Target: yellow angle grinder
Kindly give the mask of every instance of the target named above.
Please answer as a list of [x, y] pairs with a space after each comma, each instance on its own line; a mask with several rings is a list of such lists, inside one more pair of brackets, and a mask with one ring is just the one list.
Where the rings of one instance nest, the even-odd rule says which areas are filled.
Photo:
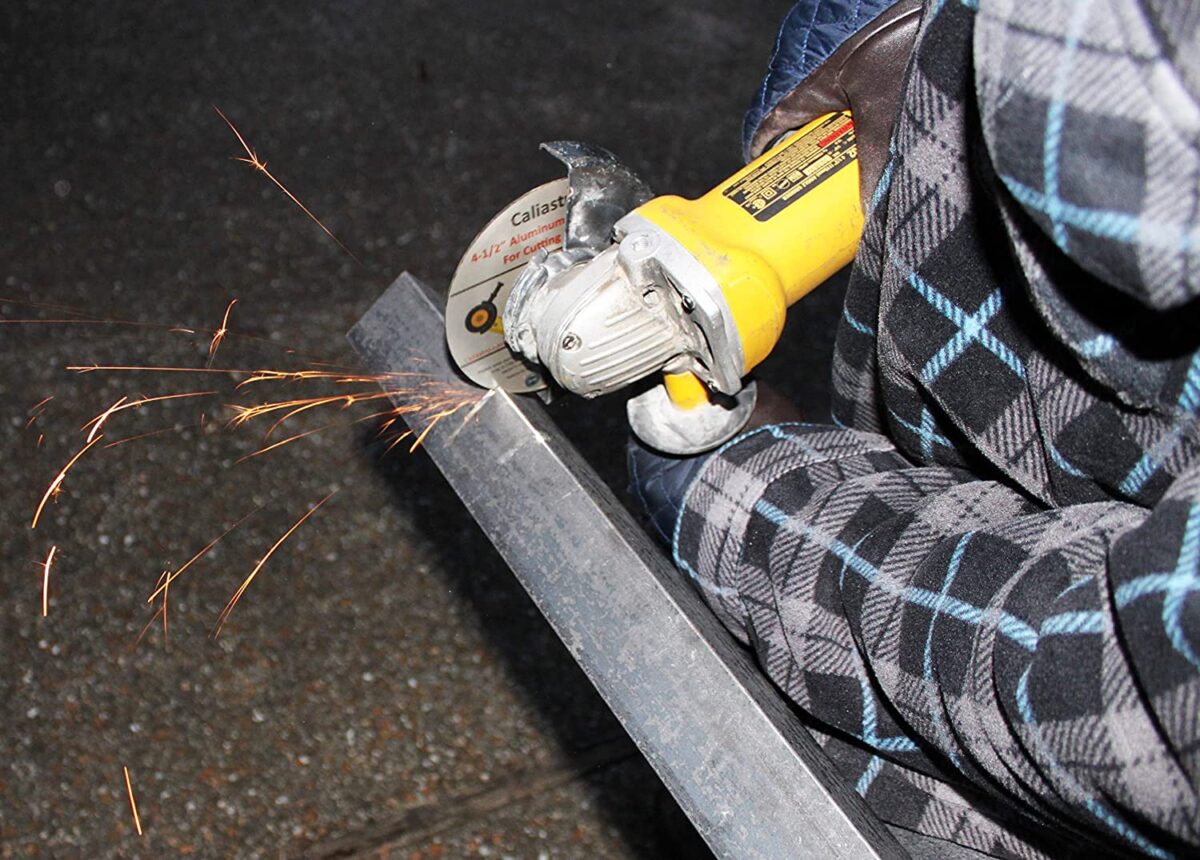
[[518, 392], [540, 391], [552, 379], [565, 389], [588, 398], [615, 391], [659, 371], [663, 382], [627, 402], [632, 431], [646, 444], [669, 454], [695, 454], [714, 448], [736, 435], [749, 419], [755, 400], [754, 385], [743, 378], [770, 353], [782, 333], [787, 308], [853, 259], [862, 231], [856, 137], [849, 113], [828, 114], [804, 126], [697, 200], [652, 195], [647, 186], [605, 149], [563, 141], [542, 146], [567, 165], [568, 177], [537, 187], [513, 202], [485, 227], [464, 254], [450, 286], [445, 319], [450, 353], [463, 372], [478, 385]]

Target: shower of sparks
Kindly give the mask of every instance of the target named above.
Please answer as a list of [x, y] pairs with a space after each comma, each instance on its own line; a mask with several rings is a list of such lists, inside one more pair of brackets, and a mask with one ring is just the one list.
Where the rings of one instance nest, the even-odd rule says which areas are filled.
[[235, 135], [247, 154], [247, 157], [235, 157], [234, 160], [245, 163], [263, 174], [275, 185], [340, 247], [344, 252], [361, 265], [361, 260], [356, 256], [289, 190], [268, 170], [266, 162], [260, 160], [256, 153], [250, 146], [236, 127], [221, 110], [214, 105], [214, 109]]
[[303, 412], [324, 406], [339, 406], [343, 411], [358, 402], [373, 401], [387, 398], [390, 393], [386, 391], [370, 391], [262, 403], [251, 406], [231, 405], [236, 414], [229, 423], [233, 427], [239, 427], [250, 421], [268, 414], [283, 412], [283, 416], [276, 420], [267, 431], [266, 436], [270, 437], [276, 429], [288, 420]]
[[211, 367], [217, 351], [228, 330], [228, 322], [230, 313], [233, 307], [237, 302], [237, 298], [230, 301], [225, 310], [221, 325], [213, 334], [209, 347], [206, 367]]
[[118, 412], [133, 408], [139, 408], [145, 404], [173, 400], [210, 396], [216, 394], [216, 391], [197, 391], [149, 397], [141, 397], [135, 400], [127, 402], [127, 397], [122, 397], [101, 413], [82, 426], [81, 431], [91, 428], [86, 441], [92, 441], [102, 426], [110, 417]]
[[[367, 374], [333, 366], [296, 370], [92, 364], [67, 366], [67, 370], [83, 373], [99, 372], [154, 373], [213, 373], [247, 376], [235, 386], [241, 390], [253, 385], [280, 383], [324, 382], [339, 385], [373, 385], [373, 389], [260, 402], [251, 405], [229, 404], [234, 414], [226, 425], [234, 430], [265, 416], [277, 416], [264, 435], [264, 443], [284, 424], [303, 413], [327, 407], [344, 411], [357, 404], [389, 400], [402, 402], [387, 409], [349, 422], [356, 423], [377, 418], [384, 419], [381, 434], [402, 415], [414, 429], [392, 438], [387, 452], [416, 431], [417, 435], [409, 451], [415, 451], [439, 422], [469, 406], [478, 408], [486, 394], [476, 389], [466, 389], [437, 380], [424, 373], [411, 371]], [[332, 422], [318, 429], [295, 434], [242, 457], [239, 463], [338, 425]], [[142, 400], [112, 405], [113, 412], [141, 404]], [[169, 396], [199, 396], [200, 392]], [[93, 421], [107, 417], [104, 412]]]
[[[344, 411], [356, 403], [378, 401], [382, 399], [402, 399], [403, 403], [356, 420], [383, 419], [382, 433], [399, 417], [407, 416], [411, 425], [424, 424], [409, 450], [415, 451], [439, 421], [469, 406], [477, 406], [482, 396], [474, 389], [465, 390], [430, 379], [397, 387], [395, 379], [385, 375], [372, 380], [385, 387], [382, 391], [360, 392], [262, 403], [251, 406], [234, 405], [235, 415], [228, 424], [234, 428], [260, 417], [282, 413], [264, 434], [267, 440], [282, 425], [302, 412], [326, 406], [335, 406]], [[316, 430], [296, 434], [267, 446], [241, 459], [250, 458], [306, 437], [334, 425], [330, 424]], [[388, 450], [413, 432], [409, 431], [396, 438]]]
[[46, 558], [42, 564], [43, 571], [42, 592], [42, 617], [48, 617], [49, 587], [50, 573], [54, 558], [57, 551], [57, 546], [53, 545], [50, 549]]
[[213, 632], [213, 638], [217, 638], [220, 634], [233, 609], [239, 601], [261, 569], [276, 551], [287, 539], [293, 533], [333, 496], [332, 492], [313, 506], [302, 516], [279, 538], [256, 564], [250, 573], [244, 580], [219, 615], [217, 624]]
[[[316, 363], [299, 370], [211, 367], [212, 361], [223, 339], [229, 334], [228, 324], [235, 301], [230, 301], [209, 344], [209, 362], [204, 367], [160, 365], [70, 365], [66, 369], [80, 373], [105, 372], [172, 374], [222, 374], [232, 382], [240, 400], [250, 391], [278, 386], [345, 385], [347, 390], [275, 399], [266, 396], [259, 402], [227, 404], [233, 413], [225, 425], [230, 429], [239, 429], [259, 419], [269, 419], [260, 448], [235, 461], [242, 462], [333, 428], [372, 420], [378, 423], [377, 437], [388, 442], [386, 452], [407, 439], [410, 453], [420, 447], [437, 425], [454, 414], [463, 414], [462, 427], [476, 415], [488, 397], [485, 392], [438, 380], [423, 372], [412, 371], [372, 374], [327, 363]], [[68, 472], [89, 449], [101, 441], [111, 419], [121, 412], [155, 402], [215, 396], [217, 389], [152, 396], [123, 396], [79, 428], [87, 433], [85, 446], [58, 472], [37, 506], [31, 525], [35, 529], [48, 501], [57, 497]], [[212, 550], [216, 543], [241, 523], [241, 519], [175, 570], [163, 570], [146, 602], [159, 604], [138, 637], [135, 647], [161, 617], [165, 644], [169, 628], [169, 599], [173, 582]], [[332, 493], [309, 508], [268, 550], [254, 565], [220, 613], [212, 635], [219, 636], [238, 602], [281, 545], [332, 497]], [[368, 405], [367, 414], [300, 429], [272, 442], [272, 436], [284, 426], [310, 412], [332, 410], [341, 413], [361, 404]], [[179, 424], [111, 441], [106, 448], [182, 429]], [[392, 429], [402, 418], [411, 428], [399, 433]], [[30, 411], [41, 409], [50, 401], [48, 397]], [[52, 558], [45, 565], [47, 575]]]
[[95, 444], [104, 437], [100, 434], [90, 441], [77, 453], [72, 457], [51, 482], [41, 499], [32, 518], [31, 529], [36, 529], [38, 521], [49, 499], [57, 496], [68, 472], [75, 463]]
[[137, 834], [141, 837], [143, 833], [137, 806], [132, 787], [130, 773], [127, 766], [123, 766], [124, 779], [133, 820]]

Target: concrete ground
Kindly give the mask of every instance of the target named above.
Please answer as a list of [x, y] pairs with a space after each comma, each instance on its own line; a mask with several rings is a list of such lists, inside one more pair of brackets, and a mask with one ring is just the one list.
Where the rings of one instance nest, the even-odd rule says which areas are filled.
[[[10, 3], [0, 14], [0, 71], [5, 82], [0, 155], [0, 448], [4, 493], [0, 498], [0, 748], [0, 857], [200, 856], [615, 857], [703, 856], [672, 800], [423, 454], [384, 453], [368, 424], [341, 425], [249, 461], [265, 427], [227, 432], [221, 403], [329, 392], [331, 386], [297, 384], [237, 393], [223, 375], [66, 372], [69, 364], [204, 366], [210, 340], [209, 331], [236, 297], [217, 367], [294, 367], [352, 363], [342, 335], [402, 269], [443, 285], [474, 232], [514, 196], [558, 173], [537, 143], [566, 136], [611, 147], [659, 189], [695, 196], [739, 165], [740, 116], [763, 71], [786, 1], [589, 4], [433, 2], [218, 3]], [[621, 483], [624, 432], [613, 408], [564, 402], [555, 407], [611, 483]], [[86, 441], [79, 427], [120, 397], [217, 391], [114, 414], [32, 530], [33, 511], [56, 472]], [[156, 625], [135, 648], [155, 581], [248, 513], [247, 520], [171, 586], [168, 636]], [[264, 176], [228, 157], [244, 154], [212, 105], [221, 107], [280, 179], [363, 261], [345, 254]], [[337, 492], [265, 565], [216, 640], [210, 634], [225, 602], [274, 541], [315, 501]], [[815, 403], [825, 384], [820, 364], [775, 363], [793, 392]], [[128, 766], [144, 833], [135, 834], [122, 769]], [[56, 545], [46, 617], [42, 617], [43, 558]], [[825, 323], [799, 339], [821, 355], [832, 333]], [[140, 324], [5, 323], [82, 317]], [[303, 416], [296, 429], [314, 429], [340, 416]], [[29, 408], [53, 395], [30, 424]]]

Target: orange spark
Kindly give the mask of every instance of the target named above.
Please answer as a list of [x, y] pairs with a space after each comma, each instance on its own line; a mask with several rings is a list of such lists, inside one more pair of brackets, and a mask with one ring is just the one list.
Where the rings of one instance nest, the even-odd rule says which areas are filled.
[[[163, 615], [164, 643], [164, 647], [166, 645], [167, 623], [165, 608], [165, 602], [164, 606], [157, 609], [150, 619], [143, 627], [130, 649], [130, 651], [136, 649], [159, 616]], [[160, 588], [169, 571], [164, 570], [160, 575], [156, 585]]]
[[428, 424], [416, 438], [409, 450], [411, 454], [417, 449], [440, 419], [450, 413], [439, 413], [431, 418]]
[[90, 441], [77, 453], [70, 460], [59, 472], [47, 488], [37, 507], [31, 523], [31, 529], [36, 529], [39, 518], [48, 500], [53, 496], [57, 496], [68, 471], [91, 447], [104, 437], [101, 435]]
[[220, 326], [214, 333], [209, 346], [207, 367], [211, 367], [213, 361], [216, 353], [228, 330], [228, 319], [233, 306], [238, 302], [236, 298], [229, 302], [225, 310], [222, 322]]
[[334, 426], [334, 424], [329, 424], [285, 438], [265, 447], [259, 449], [236, 460], [235, 465], [291, 443], [315, 434]]
[[105, 445], [105, 449], [116, 447], [131, 442], [191, 427], [202, 426], [199, 424], [192, 424], [182, 428], [175, 425], [159, 428], [159, 429], [113, 441]]
[[92, 429], [86, 440], [91, 442], [105, 421], [115, 413], [132, 408], [139, 408], [145, 404], [165, 401], [214, 395], [216, 391], [199, 391], [149, 397], [144, 396], [133, 401], [126, 402], [127, 398], [123, 396], [106, 410], [83, 425], [80, 430]]
[[115, 402], [99, 415], [94, 418], [80, 428], [81, 431], [86, 430], [91, 426], [91, 431], [87, 437], [86, 441], [91, 442], [106, 420], [121, 407], [121, 405], [127, 401], [127, 396], [122, 396], [119, 400]]
[[174, 330], [162, 324], [113, 319], [72, 317], [68, 318], [8, 318], [0, 319], [0, 324], [15, 325], [83, 325], [106, 326], [118, 326]]
[[283, 542], [333, 496], [332, 492], [313, 506], [280, 537], [257, 563], [249, 574], [243, 581], [220, 614], [217, 625], [213, 633], [214, 638], [218, 637], [230, 614], [255, 577], [269, 559]]
[[169, 583], [164, 584], [170, 573], [167, 569], [160, 574], [156, 587], [163, 593], [163, 602], [143, 627], [131, 647], [131, 651], [138, 647], [155, 621], [161, 616], [164, 638], [164, 648], [169, 647], [168, 630], [168, 595]]
[[399, 434], [388, 444], [384, 451], [384, 455], [387, 455], [405, 439], [413, 435], [411, 428]]
[[346, 384], [359, 382], [380, 384], [392, 379], [425, 376], [417, 373], [392, 373], [376, 375], [356, 375], [349, 372], [334, 372], [313, 370], [291, 371], [239, 368], [209, 368], [166, 366], [128, 365], [109, 365], [92, 364], [88, 365], [68, 365], [63, 369], [81, 374], [95, 372], [131, 372], [225, 374], [245, 374], [250, 377], [238, 385], [247, 385], [253, 382], [272, 381], [295, 381], [317, 379], [330, 380]]
[[164, 594], [171, 583], [214, 548], [218, 543], [262, 507], [256, 507], [236, 521], [223, 532], [206, 545], [177, 570], [169, 573], [165, 578], [160, 577], [158, 585], [146, 600], [147, 604], [151, 603], [160, 594]]
[[222, 111], [214, 105], [214, 109], [235, 135], [249, 157], [235, 157], [234, 160], [246, 163], [256, 170], [262, 173], [277, 187], [334, 241], [344, 252], [361, 265], [362, 263], [302, 202], [275, 177], [268, 171], [266, 162], [260, 160], [257, 155], [234, 125]]
[[49, 584], [50, 572], [57, 549], [57, 545], [53, 545], [50, 549], [46, 558], [43, 563], [42, 604], [42, 616], [47, 618], [48, 614]]
[[164, 648], [168, 643], [168, 606], [170, 579], [169, 571], [164, 570], [160, 576], [160, 582], [162, 586], [162, 603], [161, 610], [164, 639]]
[[[305, 412], [324, 407], [337, 407], [344, 410], [361, 403], [402, 397], [406, 402], [383, 413], [375, 412], [365, 420], [383, 415], [392, 419], [380, 430], [382, 434], [398, 416], [414, 415], [424, 423], [410, 450], [420, 446], [438, 422], [469, 405], [479, 408], [482, 400], [477, 390], [464, 391], [420, 372], [395, 372], [380, 374], [366, 374], [348, 369], [313, 369], [296, 370], [204, 368], [120, 365], [68, 366], [68, 369], [83, 373], [95, 371], [207, 373], [244, 373], [248, 377], [236, 385], [238, 389], [252, 384], [321, 381], [339, 385], [372, 384], [380, 388], [264, 402], [249, 405], [229, 404], [235, 415], [226, 424], [232, 428], [238, 428], [258, 418], [270, 415], [276, 417], [264, 435], [264, 447], [242, 458], [248, 459], [319, 432], [315, 430], [296, 434], [269, 445], [265, 444], [280, 427]], [[137, 401], [119, 402], [88, 424], [95, 431], [97, 425], [114, 413], [154, 399], [201, 395], [196, 393], [157, 398], [142, 398]], [[393, 446], [409, 434], [393, 441]]]
[[25, 425], [25, 429], [31, 427], [41, 415], [44, 408], [55, 396], [51, 395], [38, 402], [27, 411], [29, 417]]
[[86, 313], [70, 306], [53, 303], [31, 301], [26, 299], [17, 298], [10, 296], [0, 296], [0, 303], [58, 311], [69, 314], [80, 315]]
[[142, 828], [136, 802], [131, 783], [131, 779], [129, 770], [127, 766], [123, 766], [124, 778], [135, 828], [139, 837], [143, 835]]
[[223, 368], [206, 368], [159, 366], [139, 366], [103, 365], [94, 364], [90, 365], [67, 365], [65, 370], [78, 372], [82, 374], [98, 371], [149, 372], [164, 373], [177, 372], [175, 373], [251, 374], [256, 371], [245, 369]]
[[[159, 616], [164, 614], [160, 606], [154, 613], [141, 630], [129, 650], [132, 652], [139, 646], [152, 626]], [[164, 616], [164, 632], [165, 630], [165, 615]]]

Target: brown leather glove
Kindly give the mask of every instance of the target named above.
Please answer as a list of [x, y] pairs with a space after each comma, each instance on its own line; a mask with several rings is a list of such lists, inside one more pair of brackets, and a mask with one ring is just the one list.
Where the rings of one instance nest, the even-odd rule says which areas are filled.
[[900, 103], [906, 71], [920, 19], [922, 0], [900, 0], [852, 36], [763, 118], [751, 142], [751, 157], [756, 157], [783, 135], [826, 113], [848, 109], [852, 112], [857, 133], [860, 167], [860, 193], [865, 213], [887, 160], [889, 143]]

